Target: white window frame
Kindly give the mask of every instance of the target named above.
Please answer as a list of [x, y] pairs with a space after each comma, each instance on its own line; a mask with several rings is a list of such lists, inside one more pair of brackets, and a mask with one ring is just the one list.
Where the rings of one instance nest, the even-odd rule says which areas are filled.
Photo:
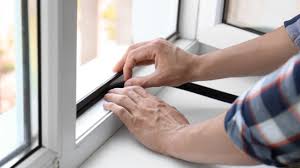
[[[122, 126], [121, 122], [111, 113], [104, 115], [97, 113], [96, 108], [91, 107], [88, 112], [84, 114], [78, 120], [76, 117], [76, 52], [77, 0], [41, 0], [41, 14], [42, 64], [42, 137], [43, 147], [18, 166], [22, 168], [37, 167], [61, 167], [66, 168], [73, 167], [77, 167], [81, 164]], [[256, 37], [259, 35], [230, 26], [222, 23], [223, 6], [224, 0], [182, 0], [180, 8], [178, 38], [175, 42], [176, 45], [191, 52], [198, 52], [203, 49], [202, 43], [221, 49]], [[138, 70], [135, 74], [140, 75], [150, 73], [154, 67], [146, 67]], [[76, 139], [76, 125], [83, 130], [79, 138]], [[150, 90], [155, 95], [161, 88], [155, 88]], [[93, 123], [89, 122], [96, 117]], [[234, 36], [239, 38], [229, 38]]]
[[224, 4], [224, 0], [200, 0], [199, 6], [198, 25], [197, 36], [197, 40], [202, 43], [212, 46], [216, 48], [221, 49], [234, 45], [238, 44], [245, 41], [258, 37], [259, 35], [251, 32], [234, 27], [224, 23], [222, 23]]

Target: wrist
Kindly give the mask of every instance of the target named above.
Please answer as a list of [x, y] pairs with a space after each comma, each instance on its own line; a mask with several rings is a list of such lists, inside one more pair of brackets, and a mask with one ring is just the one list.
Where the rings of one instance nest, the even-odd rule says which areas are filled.
[[185, 143], [187, 136], [186, 136], [189, 129], [188, 130], [189, 125], [182, 125], [171, 133], [167, 139], [165, 144], [164, 153], [166, 155], [174, 157], [178, 157], [178, 155], [180, 152]]
[[199, 56], [200, 55], [192, 55], [191, 59], [190, 66], [188, 67], [190, 71], [189, 70], [190, 78], [189, 76], [189, 81], [197, 81], [206, 80], [205, 74], [206, 74], [207, 56], [203, 55]]

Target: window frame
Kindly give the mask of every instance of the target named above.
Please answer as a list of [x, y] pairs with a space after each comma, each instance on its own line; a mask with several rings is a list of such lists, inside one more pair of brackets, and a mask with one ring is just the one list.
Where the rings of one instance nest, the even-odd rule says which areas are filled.
[[[42, 74], [41, 78], [42, 84], [41, 88], [42, 102], [42, 129], [43, 127], [42, 137], [43, 147], [38, 150], [17, 166], [22, 168], [37, 167], [42, 167], [46, 165], [65, 167], [74, 167], [78, 166], [82, 163], [110, 137], [122, 126], [121, 122], [111, 113], [100, 119], [95, 123], [93, 127], [89, 129], [83, 137], [78, 140], [75, 135], [77, 118], [76, 113], [76, 56], [76, 29], [77, 21], [76, 17], [77, 5], [76, 1], [71, 0], [67, 1], [55, 0], [41, 0], [40, 6], [41, 42], [41, 53], [42, 57], [41, 62], [41, 70]], [[146, 67], [138, 70], [135, 74], [142, 75], [152, 71], [155, 67]], [[193, 40], [179, 40], [180, 46], [190, 46]], [[149, 91], [153, 93], [157, 92], [161, 88], [156, 88]], [[186, 26], [180, 26], [182, 29]], [[180, 18], [188, 18], [184, 17], [180, 16]]]
[[[120, 121], [111, 113], [101, 118], [80, 138], [76, 140], [76, 125], [77, 121], [76, 108], [76, 45], [76, 9], [77, 11], [76, 1], [72, 0], [40, 0], [40, 20], [41, 28], [40, 32], [41, 52], [42, 57], [41, 62], [41, 86], [42, 116], [42, 147], [36, 151], [17, 166], [19, 168], [42, 167], [76, 167], [83, 163], [89, 156], [109, 139], [122, 125]], [[221, 49], [253, 38], [258, 37], [258, 35], [235, 27], [227, 24], [222, 23], [223, 0], [190, 0], [188, 1], [181, 1], [178, 28], [178, 32], [175, 43], [180, 47], [190, 52], [209, 51], [209, 49], [201, 44], [202, 43]], [[136, 75], [142, 75], [152, 71], [153, 67], [139, 69]], [[221, 43], [215, 43], [221, 38], [228, 39]], [[230, 39], [231, 35], [240, 36], [238, 39]], [[206, 8], [213, 8], [210, 10], [202, 10], [206, 3]], [[153, 89], [152, 93], [158, 92], [160, 89]], [[86, 113], [78, 119], [85, 117]], [[92, 110], [93, 106], [88, 109]]]
[[223, 10], [222, 23], [224, 23], [230, 26], [238, 28], [246, 31], [251, 32], [255, 34], [262, 35], [266, 33], [250, 28], [247, 28], [238, 26], [230, 23], [226, 22], [226, 10], [228, 3], [229, 0], [224, 0], [224, 6]]

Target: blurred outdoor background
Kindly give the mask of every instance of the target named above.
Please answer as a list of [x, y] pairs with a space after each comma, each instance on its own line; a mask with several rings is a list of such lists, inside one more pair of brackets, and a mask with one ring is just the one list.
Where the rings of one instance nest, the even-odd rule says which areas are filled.
[[0, 4], [6, 4], [4, 5], [0, 5], [0, 114], [11, 110], [15, 106], [16, 100], [16, 75], [15, 71], [16, 67], [15, 46], [15, 9], [14, 0], [4, 1], [6, 0], [0, 0]]

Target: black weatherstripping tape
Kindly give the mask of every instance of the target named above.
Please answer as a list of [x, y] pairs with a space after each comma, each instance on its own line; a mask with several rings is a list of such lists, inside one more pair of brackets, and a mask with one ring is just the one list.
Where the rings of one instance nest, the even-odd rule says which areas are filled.
[[[192, 83], [186, 83], [179, 86], [173, 88], [175, 88], [187, 91], [204, 96], [221, 101], [228, 103], [233, 103], [238, 96], [234, 95], [224, 92], [210, 88], [200, 85]], [[123, 88], [124, 86], [124, 82], [120, 82], [113, 84], [108, 87], [108, 90], [115, 88]]]
[[[192, 83], [185, 83], [185, 84], [175, 87], [173, 88], [175, 88], [187, 91], [194, 93], [214, 99], [228, 103], [233, 103], [234, 101], [238, 96], [234, 95], [224, 92], [210, 88], [196, 84]], [[125, 83], [124, 81], [118, 82], [113, 82], [113, 81], [120, 76], [117, 76], [111, 80], [111, 82], [98, 89], [93, 93], [87, 97], [83, 102], [78, 103], [77, 108], [77, 117], [78, 117], [82, 114], [89, 108], [101, 99], [102, 99], [105, 94], [111, 89], [116, 88], [123, 88]]]
[[[200, 85], [192, 83], [186, 83], [179, 86], [173, 88], [175, 88], [187, 91], [204, 96], [221, 101], [228, 103], [233, 103], [238, 96], [235, 95], [210, 88]], [[111, 85], [109, 89], [116, 88], [123, 88], [124, 86], [124, 82], [121, 82]]]
[[118, 80], [122, 74], [120, 73], [118, 73], [110, 80], [104, 85], [97, 89], [92, 93], [85, 98], [77, 104], [77, 117], [79, 117], [81, 115], [88, 109], [104, 97], [104, 96], [109, 90], [117, 87], [121, 88], [124, 87], [124, 82], [118, 82]]
[[192, 83], [186, 83], [177, 87], [174, 88], [176, 88], [191, 92], [204, 96], [221, 101], [228, 103], [233, 103], [238, 96], [228, 93], [217, 90], [200, 85]]

